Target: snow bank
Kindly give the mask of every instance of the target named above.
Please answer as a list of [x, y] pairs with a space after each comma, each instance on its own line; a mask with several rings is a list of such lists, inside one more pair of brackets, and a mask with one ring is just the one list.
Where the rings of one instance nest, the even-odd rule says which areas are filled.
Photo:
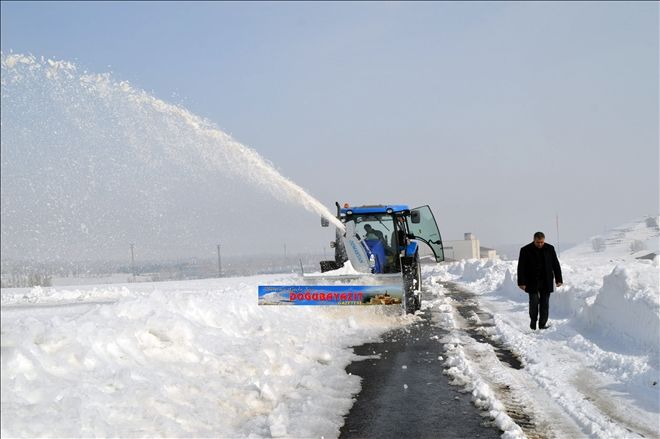
[[527, 302], [528, 298], [527, 294], [518, 287], [516, 280], [511, 268], [507, 268], [503, 279], [494, 292], [510, 300], [520, 302]]
[[[218, 281], [160, 284], [149, 292], [98, 290], [89, 296], [115, 295], [117, 301], [111, 304], [89, 303], [78, 315], [62, 314], [63, 307], [2, 307], [2, 410], [1, 427], [2, 437], [69, 436], [102, 436], [299, 437], [337, 436], [344, 417], [352, 405], [352, 395], [360, 390], [359, 377], [347, 375], [344, 368], [353, 358], [351, 346], [371, 340], [387, 330], [409, 321], [393, 308], [371, 307], [258, 307], [257, 302], [257, 280]], [[58, 289], [49, 289], [48, 302], [59, 296]], [[63, 290], [61, 297], [68, 301], [71, 295]]]
[[603, 278], [603, 286], [592, 305], [585, 308], [584, 315], [584, 322], [588, 327], [598, 331], [604, 337], [618, 340], [622, 344], [637, 346], [642, 350], [647, 350], [657, 356], [659, 352], [660, 324], [660, 293], [658, 285], [658, 270], [649, 262], [646, 267], [627, 268], [623, 266], [617, 266], [612, 272]]

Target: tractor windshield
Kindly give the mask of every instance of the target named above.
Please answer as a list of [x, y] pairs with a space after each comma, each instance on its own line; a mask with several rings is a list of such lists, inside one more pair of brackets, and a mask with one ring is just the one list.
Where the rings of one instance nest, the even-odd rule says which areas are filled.
[[362, 239], [377, 239], [382, 240], [384, 245], [389, 245], [394, 231], [393, 219], [391, 215], [385, 214], [367, 214], [363, 215], [355, 215], [351, 218], [356, 222], [356, 231]]
[[392, 215], [388, 214], [360, 214], [351, 216], [349, 221], [355, 221], [355, 231], [369, 248], [376, 258], [376, 272], [392, 272], [396, 271], [396, 260], [394, 257], [396, 246], [396, 231]]

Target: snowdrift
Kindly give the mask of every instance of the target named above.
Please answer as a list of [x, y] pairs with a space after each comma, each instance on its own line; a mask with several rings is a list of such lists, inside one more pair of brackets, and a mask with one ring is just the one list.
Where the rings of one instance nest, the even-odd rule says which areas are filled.
[[647, 350], [657, 356], [659, 348], [660, 326], [660, 304], [658, 286], [658, 270], [651, 263], [646, 267], [627, 268], [619, 265], [608, 275], [604, 277], [602, 287], [591, 306], [584, 307], [584, 322], [587, 326], [600, 332], [604, 337], [619, 340], [621, 344], [637, 346], [642, 350]]
[[[374, 339], [382, 332], [412, 320], [380, 307], [258, 307], [257, 284], [275, 280], [265, 277], [151, 284], [131, 286], [73, 290], [38, 289], [3, 296], [2, 325], [2, 437], [156, 436], [239, 437], [258, 436], [337, 437], [344, 417], [352, 405], [352, 395], [360, 390], [360, 378], [346, 374], [345, 366], [354, 359], [350, 346]], [[64, 299], [66, 306], [57, 306], [56, 298]], [[113, 297], [114, 303], [97, 303]]]

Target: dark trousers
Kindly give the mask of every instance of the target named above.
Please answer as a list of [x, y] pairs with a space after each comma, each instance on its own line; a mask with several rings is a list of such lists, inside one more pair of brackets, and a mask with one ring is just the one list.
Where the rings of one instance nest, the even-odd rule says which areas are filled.
[[538, 319], [539, 326], [543, 326], [547, 323], [549, 311], [549, 299], [551, 293], [547, 292], [535, 291], [537, 292], [529, 292], [529, 313], [531, 321], [535, 323]]

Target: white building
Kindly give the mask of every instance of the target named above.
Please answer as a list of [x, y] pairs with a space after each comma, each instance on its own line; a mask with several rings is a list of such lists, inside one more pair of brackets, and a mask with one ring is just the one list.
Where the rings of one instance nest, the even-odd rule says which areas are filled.
[[489, 259], [497, 259], [496, 251], [493, 249], [480, 246], [480, 242], [473, 233], [464, 233], [464, 240], [446, 241], [444, 243], [444, 252], [446, 260], [476, 259], [480, 259], [482, 256]]
[[497, 259], [499, 258], [496, 253], [496, 250], [491, 248], [484, 247], [480, 247], [480, 254], [481, 258], [488, 259]]

